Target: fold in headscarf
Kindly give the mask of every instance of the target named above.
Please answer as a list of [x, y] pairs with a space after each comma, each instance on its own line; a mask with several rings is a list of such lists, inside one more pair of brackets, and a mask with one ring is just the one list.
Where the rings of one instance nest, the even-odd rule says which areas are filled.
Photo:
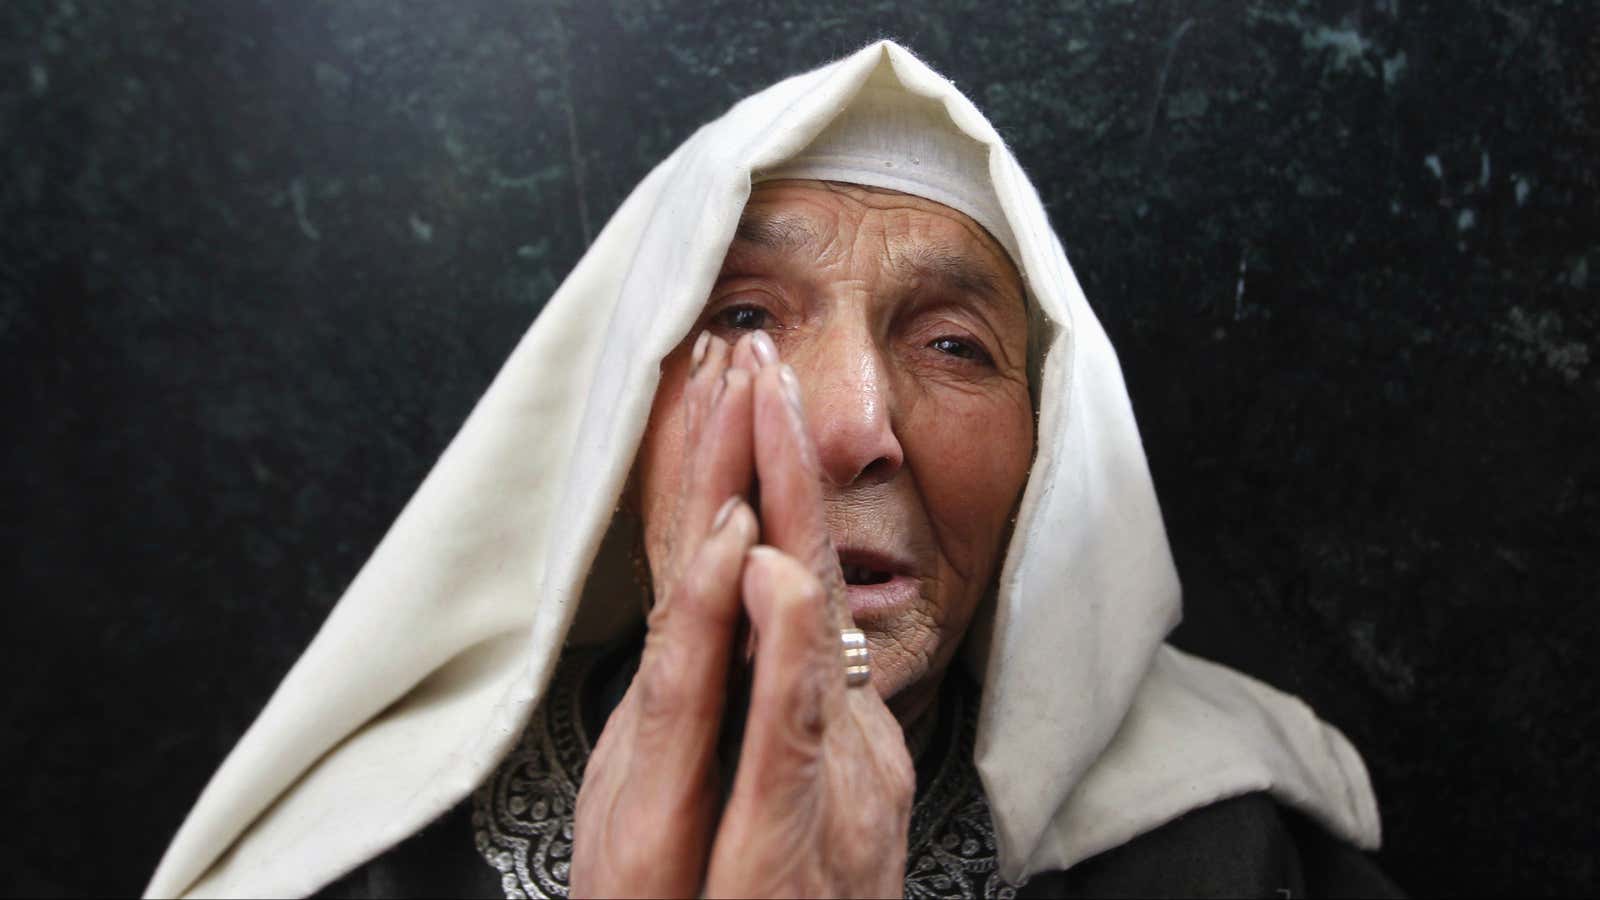
[[894, 43], [882, 42], [753, 95], [692, 136], [630, 195], [522, 339], [474, 411], [246, 735], [214, 776], [167, 851], [147, 891], [152, 895], [286, 895], [310, 893], [401, 841], [467, 796], [517, 740], [567, 641], [599, 640], [638, 622], [621, 543], [607, 537], [657, 386], [660, 362], [693, 326], [713, 285], [754, 178], [827, 177], [904, 190], [965, 211], [1003, 243], [1023, 274], [1037, 331], [1038, 450], [991, 608], [968, 636], [968, 661], [984, 685], [975, 755], [996, 823], [1002, 876], [1015, 882], [1037, 871], [1065, 868], [1209, 803], [1263, 789], [1358, 847], [1376, 847], [1380, 828], [1367, 773], [1348, 741], [1291, 696], [1162, 644], [1179, 617], [1179, 587], [1136, 425], [1115, 353], [1087, 303], [1034, 189], [992, 126], [953, 85]]

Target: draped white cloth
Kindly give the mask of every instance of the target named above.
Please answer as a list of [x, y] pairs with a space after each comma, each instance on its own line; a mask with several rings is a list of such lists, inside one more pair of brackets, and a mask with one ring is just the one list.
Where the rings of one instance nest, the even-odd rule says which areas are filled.
[[1040, 330], [1038, 449], [991, 611], [969, 635], [967, 660], [984, 684], [976, 758], [993, 811], [1005, 878], [1071, 866], [1194, 809], [1242, 793], [1265, 790], [1358, 847], [1376, 848], [1381, 828], [1362, 760], [1341, 734], [1289, 695], [1163, 644], [1179, 616], [1179, 584], [1116, 354], [1084, 297], [1032, 184], [990, 124], [956, 88], [901, 47], [886, 41], [752, 95], [692, 136], [630, 195], [522, 339], [483, 398], [254, 724], [216, 773], [173, 841], [147, 890], [150, 895], [304, 895], [395, 845], [464, 798], [517, 740], [567, 640], [597, 639], [638, 621], [620, 547], [605, 538], [646, 423], [662, 359], [691, 329], [712, 287], [753, 180], [796, 159], [860, 97], [940, 113], [943, 127], [969, 140], [1004, 224], [987, 223], [1017, 259]]

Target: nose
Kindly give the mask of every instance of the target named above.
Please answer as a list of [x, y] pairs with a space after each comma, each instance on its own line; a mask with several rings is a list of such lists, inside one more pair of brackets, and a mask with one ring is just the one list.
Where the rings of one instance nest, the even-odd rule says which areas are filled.
[[863, 482], [890, 481], [904, 464], [904, 451], [894, 429], [892, 381], [884, 359], [863, 322], [855, 326], [830, 327], [795, 366], [805, 394], [805, 405], [824, 477], [833, 487], [842, 488]]

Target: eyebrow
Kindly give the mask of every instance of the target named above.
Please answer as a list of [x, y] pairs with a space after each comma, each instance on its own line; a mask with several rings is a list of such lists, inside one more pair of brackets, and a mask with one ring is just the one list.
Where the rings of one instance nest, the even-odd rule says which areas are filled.
[[919, 245], [911, 249], [903, 266], [917, 278], [938, 284], [952, 292], [983, 295], [996, 300], [1009, 299], [995, 272], [989, 267], [952, 248], [939, 245]]
[[803, 216], [780, 213], [770, 214], [766, 213], [746, 212], [739, 221], [735, 236], [735, 242], [748, 244], [777, 253], [790, 253], [810, 244], [819, 243], [819, 236]]

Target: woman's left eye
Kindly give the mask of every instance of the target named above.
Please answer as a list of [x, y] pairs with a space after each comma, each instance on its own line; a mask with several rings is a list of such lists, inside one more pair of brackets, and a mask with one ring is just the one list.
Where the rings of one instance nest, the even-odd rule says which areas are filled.
[[955, 338], [945, 337], [936, 339], [929, 344], [930, 347], [942, 353], [962, 359], [978, 362], [987, 362], [989, 358], [987, 353], [980, 347], [972, 343]]
[[727, 308], [717, 313], [715, 318], [718, 323], [726, 327], [738, 330], [755, 330], [767, 328], [771, 323], [771, 315], [765, 310], [758, 307], [746, 305], [740, 305]]

